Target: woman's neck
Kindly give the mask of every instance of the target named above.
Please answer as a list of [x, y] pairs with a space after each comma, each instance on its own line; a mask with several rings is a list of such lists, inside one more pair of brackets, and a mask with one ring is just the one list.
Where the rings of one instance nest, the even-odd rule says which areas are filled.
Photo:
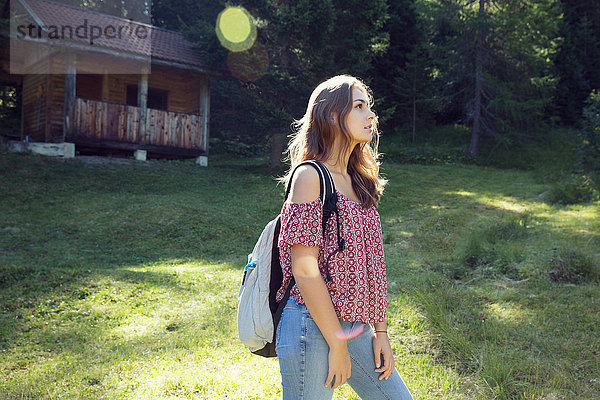
[[328, 169], [331, 173], [335, 173], [341, 175], [347, 175], [347, 163], [345, 164], [340, 163], [339, 160], [336, 164], [336, 160], [332, 159], [328, 159], [328, 160], [324, 162], [324, 163]]
[[351, 152], [351, 148], [346, 150], [343, 155], [342, 153], [340, 141], [336, 140], [332, 150], [331, 154], [328, 159], [324, 162], [327, 166], [330, 172], [334, 172], [340, 174], [345, 175], [349, 174], [347, 172], [348, 164]]

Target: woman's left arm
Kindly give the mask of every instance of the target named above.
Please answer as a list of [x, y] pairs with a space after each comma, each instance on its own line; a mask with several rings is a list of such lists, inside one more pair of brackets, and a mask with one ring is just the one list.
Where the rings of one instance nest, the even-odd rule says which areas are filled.
[[[384, 322], [374, 324], [375, 332], [375, 336], [373, 339], [373, 347], [375, 363], [376, 367], [375, 372], [380, 372], [379, 380], [386, 379], [393, 373], [395, 366], [395, 362], [387, 331], [387, 324]], [[381, 365], [381, 360], [383, 356], [383, 365]]]
[[[386, 322], [378, 322], [373, 324], [375, 332], [373, 343], [374, 359], [376, 368], [375, 371], [381, 373], [378, 380], [387, 379], [393, 373], [395, 366], [395, 362], [387, 331], [388, 329]], [[376, 210], [371, 215], [370, 227], [372, 227], [371, 236], [372, 244], [380, 249], [383, 256], [383, 242], [381, 222], [379, 214]], [[385, 260], [382, 259], [383, 266], [382, 274], [383, 282], [385, 282], [384, 287], [380, 287], [381, 292], [380, 295], [387, 299], [387, 283], [385, 271]], [[384, 302], [386, 308], [388, 302]]]

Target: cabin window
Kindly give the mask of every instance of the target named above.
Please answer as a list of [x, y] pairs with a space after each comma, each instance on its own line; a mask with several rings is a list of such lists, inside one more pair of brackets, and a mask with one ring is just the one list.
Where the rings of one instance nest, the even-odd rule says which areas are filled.
[[[164, 110], [167, 110], [168, 100], [168, 91], [152, 88], [148, 88], [147, 106], [148, 108]], [[126, 101], [127, 105], [138, 106], [138, 85], [127, 85], [127, 96]]]
[[102, 94], [103, 76], [96, 74], [77, 74], [76, 79], [76, 96], [80, 98], [95, 100], [102, 100]]
[[138, 89], [137, 85], [127, 85], [126, 102], [127, 105], [134, 106], [138, 107]]

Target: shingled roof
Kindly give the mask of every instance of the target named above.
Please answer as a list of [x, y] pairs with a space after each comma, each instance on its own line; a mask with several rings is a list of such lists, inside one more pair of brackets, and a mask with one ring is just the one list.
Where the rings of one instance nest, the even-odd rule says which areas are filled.
[[[41, 25], [45, 36], [52, 32], [61, 34], [65, 26], [75, 28], [83, 25], [100, 27], [103, 31], [102, 36], [94, 39], [92, 44], [88, 33], [88, 38], [82, 38], [72, 35], [68, 40], [88, 47], [90, 52], [99, 47], [136, 56], [142, 56], [200, 67], [205, 66], [200, 56], [193, 49], [193, 44], [184, 38], [182, 34], [139, 22], [105, 14], [91, 10], [46, 0], [18, 0], [35, 22]], [[133, 33], [140, 32], [140, 36]], [[109, 38], [103, 34], [108, 33]], [[69, 33], [68, 27], [65, 32]]]

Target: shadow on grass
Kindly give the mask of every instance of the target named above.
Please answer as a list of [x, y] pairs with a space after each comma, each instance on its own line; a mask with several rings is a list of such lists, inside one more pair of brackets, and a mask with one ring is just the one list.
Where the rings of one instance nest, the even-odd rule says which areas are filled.
[[[230, 281], [229, 265], [207, 265], [189, 259], [185, 265], [178, 261], [170, 264], [162, 262], [157, 266], [89, 266], [93, 272], [62, 268], [51, 271], [61, 277], [44, 285], [28, 285], [27, 280], [36, 278], [29, 277], [4, 289], [1, 297], [2, 313], [0, 333], [0, 349], [6, 357], [2, 369], [11, 372], [24, 371], [40, 362], [78, 359], [86, 368], [111, 361], [124, 361], [121, 356], [114, 360], [114, 351], [126, 358], [137, 359], [150, 353], [163, 354], [174, 348], [188, 348], [194, 350], [208, 346], [225, 346], [235, 330], [235, 290], [230, 290], [238, 283]], [[194, 268], [212, 269], [207, 277], [194, 277]], [[183, 264], [189, 270], [189, 274], [177, 273]], [[168, 271], [158, 273], [157, 268]]]

